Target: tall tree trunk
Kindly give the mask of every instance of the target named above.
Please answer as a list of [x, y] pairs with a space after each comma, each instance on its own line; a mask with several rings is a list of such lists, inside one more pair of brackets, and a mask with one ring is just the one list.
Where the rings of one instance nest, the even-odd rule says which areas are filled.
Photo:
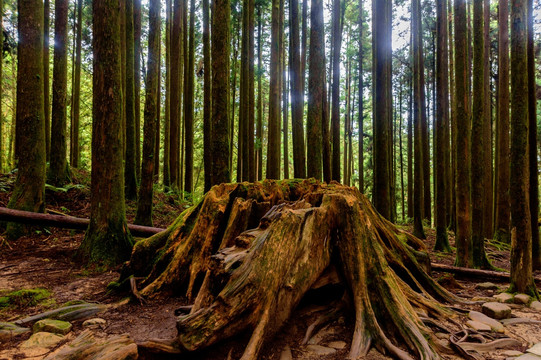
[[181, 53], [182, 19], [182, 0], [173, 0], [173, 18], [171, 32], [171, 40], [170, 62], [171, 73], [170, 82], [170, 109], [169, 154], [169, 170], [170, 186], [176, 189], [179, 189], [180, 143], [180, 132], [181, 114], [180, 110], [181, 98], [181, 83], [182, 61]]
[[303, 66], [301, 62], [301, 55], [299, 51], [300, 46], [299, 41], [299, 5], [298, 0], [290, 0], [289, 21], [290, 26], [289, 37], [289, 69], [291, 96], [291, 107], [292, 129], [294, 178], [306, 178], [306, 164], [303, 117], [304, 111], [304, 105], [303, 82], [304, 76], [302, 73]]
[[93, 110], [92, 143], [91, 206], [90, 223], [77, 253], [84, 261], [106, 265], [116, 265], [130, 257], [133, 241], [126, 224], [124, 196], [124, 181], [122, 161], [122, 114], [121, 47], [121, 37], [119, 24], [121, 13], [117, 1], [113, 0], [93, 1]]
[[[414, 216], [414, 197], [413, 182], [414, 184], [413, 175], [414, 166], [413, 164], [414, 160], [413, 139], [413, 107], [414, 103], [413, 96], [413, 85], [414, 81], [413, 76], [413, 69], [410, 68], [410, 72], [408, 84], [408, 117], [407, 132], [408, 136], [407, 143], [408, 171], [407, 175], [408, 191], [407, 190], [408, 198], [408, 218], [413, 220]], [[413, 56], [411, 56], [411, 62], [413, 65]], [[412, 55], [413, 55], [413, 51], [410, 51]]]
[[484, 57], [483, 61], [484, 71], [483, 83], [484, 101], [484, 117], [482, 134], [484, 151], [483, 179], [484, 193], [483, 236], [488, 239], [492, 238], [493, 232], [493, 160], [492, 123], [491, 97], [490, 80], [490, 17], [490, 0], [483, 0], [484, 34]]
[[49, 47], [50, 39], [49, 35], [50, 31], [50, 0], [44, 0], [44, 9], [43, 30], [44, 34], [43, 47], [43, 62], [44, 70], [43, 74], [44, 78], [44, 108], [45, 130], [46, 161], [50, 160], [51, 123], [50, 112], [50, 79], [49, 75], [50, 71], [49, 69], [50, 65], [49, 57], [50, 52]]
[[455, 0], [454, 16], [455, 30], [455, 83], [456, 105], [456, 170], [455, 174], [456, 178], [456, 217], [457, 227], [455, 243], [457, 248], [455, 264], [458, 266], [467, 267], [471, 266], [472, 262], [471, 243], [470, 186], [470, 143], [469, 122], [470, 110], [468, 84], [468, 54], [467, 31], [466, 0]]
[[307, 49], [308, 27], [308, 0], [303, 0], [302, 5], [302, 25], [301, 44], [300, 67], [301, 80], [302, 88], [302, 92], [303, 96], [305, 94], [306, 78], [306, 55]]
[[77, 17], [76, 38], [75, 59], [73, 79], [73, 84], [71, 104], [71, 115], [70, 138], [70, 165], [75, 168], [79, 168], [80, 152], [79, 138], [80, 118], [80, 100], [81, 66], [82, 36], [82, 18], [83, 0], [77, 0]]
[[406, 218], [405, 196], [404, 179], [404, 170], [403, 147], [403, 142], [402, 138], [403, 134], [403, 92], [403, 84], [401, 81], [400, 86], [400, 95], [399, 106], [400, 110], [399, 115], [400, 113], [399, 120], [399, 145], [400, 167], [401, 194], [402, 218], [402, 222], [405, 222]]
[[125, 71], [126, 77], [125, 86], [126, 90], [125, 95], [126, 137], [125, 152], [125, 186], [126, 188], [125, 193], [126, 199], [136, 200], [137, 196], [136, 159], [136, 140], [135, 97], [135, 82], [134, 63], [135, 59], [134, 48], [134, 42], [133, 1], [127, 0], [125, 7], [125, 34], [126, 54]]
[[254, 78], [255, 74], [254, 69], [254, 50], [255, 46], [254, 37], [255, 20], [254, 22], [255, 6], [255, 0], [248, 0], [248, 90], [248, 112], [247, 117], [248, 127], [248, 163], [247, 163], [249, 171], [248, 176], [248, 180], [253, 183], [256, 179], [255, 158], [255, 145], [254, 141], [255, 119], [255, 91]]
[[[141, 88], [141, 10], [141, 0], [134, 0], [133, 16], [134, 30], [134, 100], [135, 122], [135, 166], [137, 179], [141, 179], [141, 136], [140, 132], [141, 126], [141, 102], [140, 98]], [[159, 131], [160, 101], [158, 96], [158, 105], [156, 131], [155, 133], [158, 134], [158, 139], [157, 143], [159, 144]], [[159, 151], [155, 158], [158, 165], [154, 169], [157, 174], [159, 171]]]
[[141, 225], [152, 226], [152, 204], [153, 194], [155, 145], [156, 137], [159, 94], [158, 81], [159, 83], [160, 49], [160, 0], [151, 0], [149, 6], [149, 21], [148, 56], [145, 92], [144, 125], [143, 158], [141, 177], [141, 184], [139, 191], [135, 223]]
[[528, 111], [529, 131], [528, 135], [529, 143], [528, 147], [529, 155], [529, 172], [530, 176], [529, 187], [529, 196], [532, 233], [532, 265], [534, 270], [541, 269], [541, 251], [538, 220], [539, 214], [538, 164], [537, 149], [537, 108], [535, 66], [535, 52], [533, 18], [533, 0], [527, 0], [528, 13], [527, 14], [527, 34], [528, 38], [527, 49], [527, 53], [528, 96]]
[[[42, 0], [18, 0], [18, 35], [19, 41], [17, 49], [17, 76], [16, 141], [16, 155], [18, 159], [18, 169], [17, 176], [12, 194], [8, 204], [8, 208], [27, 211], [43, 212], [45, 207], [45, 174], [46, 168], [44, 110], [44, 86], [43, 81], [44, 65], [43, 60], [44, 44], [43, 19], [44, 9]], [[24, 234], [25, 228], [21, 224], [7, 223], [6, 236], [11, 239], [15, 239]]]
[[509, 168], [510, 145], [509, 140], [509, 36], [508, 24], [509, 20], [508, 0], [499, 0], [498, 7], [498, 99], [498, 106], [496, 156], [495, 205], [495, 228], [494, 239], [510, 244], [510, 212], [509, 181], [510, 177]]
[[[186, 165], [185, 167], [186, 155], [185, 151], [186, 143], [186, 120], [187, 114], [186, 109], [186, 105], [189, 83], [188, 79], [189, 65], [188, 36], [189, 31], [188, 24], [188, 1], [186, 0], [181, 1], [182, 22], [181, 51], [181, 56], [183, 64], [183, 68], [181, 72], [181, 86], [182, 92], [181, 99], [181, 104], [183, 104], [181, 112], [180, 137], [180, 154], [179, 177], [179, 189], [182, 197], [184, 200], [185, 190], [185, 177]], [[193, 171], [193, 165], [192, 167], [192, 173]]]
[[57, 0], [55, 3], [55, 23], [53, 85], [52, 120], [51, 126], [50, 163], [48, 174], [48, 180], [51, 184], [59, 186], [63, 185], [69, 181], [69, 173], [67, 161], [66, 135], [67, 119], [67, 71], [68, 25], [68, 0]]
[[511, 216], [511, 258], [510, 291], [537, 295], [532, 273], [532, 235], [529, 186], [528, 133], [529, 129], [528, 106], [529, 101], [527, 96], [528, 90], [528, 54], [527, 50], [528, 40], [528, 0], [511, 0], [511, 37], [510, 41], [511, 53], [511, 118], [510, 159], [510, 194]]
[[392, 24], [392, 5], [390, 0], [373, 1], [372, 7], [373, 45], [373, 107], [374, 111], [373, 120], [373, 140], [374, 168], [373, 203], [382, 216], [392, 221], [392, 202], [391, 198], [392, 162], [391, 146], [392, 142], [392, 105], [391, 84], [392, 46], [391, 42]]
[[[332, 11], [332, 92], [331, 96], [332, 100], [331, 126], [332, 130], [332, 172], [332, 179], [340, 183], [340, 96], [340, 55], [342, 38], [341, 27], [341, 0], [333, 0]], [[345, 154], [346, 149], [344, 149]]]
[[161, 135], [160, 137], [161, 129], [161, 99], [162, 77], [162, 68], [161, 39], [161, 33], [160, 36], [160, 45], [158, 49], [158, 82], [157, 86], [158, 90], [157, 99], [157, 104], [155, 133], [154, 152], [154, 182], [157, 183], [159, 182], [160, 167], [160, 145]]
[[412, 0], [412, 13], [413, 69], [413, 102], [414, 154], [414, 182], [413, 207], [414, 229], [414, 235], [424, 240], [425, 236], [422, 222], [423, 199], [424, 195], [423, 190], [425, 177], [423, 176], [424, 170], [423, 161], [424, 155], [422, 119], [422, 111], [423, 111], [421, 94], [424, 90], [423, 86], [422, 77], [423, 68], [422, 63], [421, 44], [422, 40], [421, 19], [419, 15], [421, 10], [420, 5], [420, 0]]
[[422, 7], [420, 3], [419, 5], [418, 20], [420, 36], [419, 46], [420, 80], [420, 99], [421, 123], [422, 149], [423, 155], [422, 159], [423, 173], [423, 206], [422, 215], [430, 224], [431, 220], [431, 202], [430, 171], [429, 130], [427, 105], [425, 87], [425, 66], [422, 30], [422, 18], [421, 20]]
[[126, 31], [126, 0], [120, 0], [120, 20], [121, 52], [121, 70], [122, 92], [122, 122], [123, 152], [123, 156], [124, 162], [126, 159], [126, 131], [127, 133], [126, 125], [126, 75], [126, 35], [125, 37]]
[[311, 0], [310, 26], [310, 37], [308, 87], [307, 131], [307, 176], [320, 180], [323, 174], [322, 168], [323, 156], [323, 122], [325, 101], [324, 97], [326, 96], [324, 91], [325, 85], [325, 41], [323, 13], [323, 4], [322, 0]]
[[289, 129], [288, 123], [289, 117], [288, 111], [289, 105], [289, 95], [288, 79], [286, 76], [287, 70], [286, 72], [287, 65], [285, 52], [286, 46], [285, 41], [283, 41], [282, 48], [282, 69], [281, 73], [282, 79], [282, 96], [283, 106], [282, 110], [283, 116], [283, 124], [282, 128], [283, 136], [283, 162], [284, 168], [283, 172], [285, 180], [290, 178], [289, 173]]
[[358, 163], [359, 171], [359, 189], [363, 194], [365, 185], [364, 182], [364, 71], [363, 63], [364, 59], [364, 43], [363, 39], [364, 33], [364, 27], [363, 0], [359, 0], [359, 12], [358, 16], [359, 28], [359, 51], [358, 56], [359, 62], [358, 66], [359, 70], [359, 107], [358, 120], [359, 134], [358, 147], [359, 165]]
[[[233, 146], [234, 142], [235, 110], [236, 101], [237, 79], [238, 75], [237, 73], [238, 63], [237, 59], [238, 55], [239, 42], [241, 37], [240, 32], [240, 25], [241, 21], [238, 20], [236, 14], [233, 15], [233, 20], [236, 20], [237, 28], [233, 39], [234, 47], [232, 57], [232, 74], [231, 95], [231, 104], [230, 127], [231, 131], [230, 146], [230, 167], [232, 169], [234, 148]], [[238, 120], [237, 143], [237, 165], [236, 172], [237, 182], [242, 182], [242, 153], [243, 141], [241, 125], [242, 125], [241, 119], [242, 115], [241, 106], [242, 94], [239, 98], [239, 113]]]
[[449, 139], [446, 136], [449, 126], [449, 103], [448, 96], [449, 92], [448, 51], [448, 25], [447, 0], [437, 0], [437, 20], [436, 24], [437, 38], [437, 71], [436, 75], [437, 81], [437, 113], [434, 126], [436, 133], [435, 149], [436, 163], [436, 171], [435, 212], [436, 240], [435, 246], [435, 250], [450, 252], [451, 250], [447, 235], [446, 221], [447, 195], [446, 181], [447, 177], [446, 170], [447, 165], [446, 158], [446, 154], [449, 149], [446, 145]]
[[[249, 109], [248, 108], [247, 90], [248, 84], [248, 23], [249, 19], [248, 10], [248, 0], [242, 0], [242, 25], [241, 50], [240, 73], [239, 101], [238, 131], [237, 182], [248, 180], [248, 130], [247, 117]], [[235, 84], [232, 85], [235, 89]]]
[[280, 9], [280, 0], [272, 0], [271, 29], [270, 69], [269, 90], [269, 104], [268, 135], [267, 164], [266, 178], [271, 179], [280, 179], [280, 85], [279, 87], [280, 79], [280, 49], [282, 45], [279, 40], [280, 36], [280, 20], [281, 16]]
[[262, 42], [262, 25], [261, 4], [258, 8], [258, 70], [257, 74], [258, 80], [258, 87], [257, 110], [257, 120], [256, 139], [257, 137], [256, 156], [257, 180], [262, 180], [263, 176], [263, 111], [262, 76], [263, 67], [262, 62], [262, 48], [261, 50]]
[[204, 98], [203, 105], [203, 136], [204, 145], [203, 149], [204, 153], [204, 193], [208, 192], [212, 186], [211, 178], [212, 158], [213, 154], [211, 146], [212, 146], [212, 140], [211, 136], [212, 132], [212, 127], [211, 113], [212, 109], [211, 78], [211, 70], [210, 66], [211, 62], [210, 45], [210, 30], [209, 23], [210, 17], [209, 0], [203, 0], [202, 4], [203, 18], [203, 69], [204, 75], [203, 94]]
[[456, 125], [457, 121], [456, 116], [456, 96], [455, 75], [454, 36], [453, 27], [454, 21], [453, 0], [449, 0], [448, 4], [449, 22], [449, 53], [450, 91], [450, 108], [451, 114], [450, 118], [451, 122], [450, 129], [451, 134], [450, 137], [451, 146], [450, 157], [450, 166], [451, 168], [449, 182], [449, 195], [450, 199], [449, 204], [449, 229], [456, 233], [456, 139]]
[[472, 248], [473, 266], [477, 268], [485, 268], [489, 266], [484, 247], [484, 236], [483, 229], [485, 192], [484, 188], [487, 184], [484, 183], [485, 177], [483, 172], [491, 170], [484, 168], [485, 155], [484, 136], [483, 130], [486, 119], [485, 114], [484, 93], [484, 51], [483, 0], [474, 0], [473, 19], [473, 40], [474, 44], [473, 51], [473, 105], [471, 129], [471, 137], [472, 137], [470, 158], [471, 160], [471, 188]]
[[193, 183], [193, 165], [194, 117], [194, 75], [195, 37], [195, 0], [190, 0], [190, 14], [189, 33], [188, 56], [187, 71], [185, 74], [186, 91], [184, 95], [185, 131], [185, 182], [184, 191], [190, 194], [194, 192]]
[[229, 34], [230, 20], [230, 0], [215, 0], [213, 9], [212, 22], [212, 47], [211, 51], [212, 55], [212, 72], [213, 76], [212, 89], [213, 94], [212, 113], [212, 142], [213, 158], [211, 174], [212, 185], [230, 182], [229, 153], [229, 136], [232, 136], [229, 131], [229, 121], [228, 117], [229, 113], [229, 53], [230, 47], [229, 42], [230, 38]]
[[166, 11], [165, 44], [166, 46], [165, 50], [166, 62], [165, 66], [166, 70], [165, 81], [165, 105], [164, 128], [164, 147], [163, 170], [163, 181], [164, 187], [168, 187], [171, 185], [170, 176], [170, 156], [171, 122], [171, 83], [172, 78], [171, 54], [173, 49], [172, 38], [172, 19], [173, 15], [172, 4], [172, 0], [166, 0]]

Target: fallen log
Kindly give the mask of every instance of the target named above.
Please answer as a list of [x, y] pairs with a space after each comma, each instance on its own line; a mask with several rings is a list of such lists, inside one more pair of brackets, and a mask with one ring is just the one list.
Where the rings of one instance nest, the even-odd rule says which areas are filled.
[[[510, 273], [506, 272], [495, 271], [467, 268], [459, 267], [437, 263], [431, 263], [432, 270], [440, 272], [446, 272], [468, 277], [472, 277], [504, 282], [509, 282]], [[541, 284], [541, 277], [536, 276], [534, 279], [536, 283]]]
[[[47, 226], [70, 229], [86, 230], [89, 223], [89, 219], [80, 218], [69, 216], [56, 215], [39, 213], [17, 210], [0, 207], [0, 221], [7, 222], [15, 222], [30, 225]], [[148, 237], [163, 231], [166, 229], [129, 224], [128, 227], [133, 236]]]

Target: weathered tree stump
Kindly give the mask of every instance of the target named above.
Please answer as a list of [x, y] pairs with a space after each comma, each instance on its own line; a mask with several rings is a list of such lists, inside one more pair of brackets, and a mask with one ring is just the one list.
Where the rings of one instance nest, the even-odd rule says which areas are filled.
[[130, 275], [143, 278], [141, 295], [145, 297], [184, 295], [194, 303], [188, 315], [180, 315], [177, 320], [178, 335], [174, 342], [154, 345], [156, 349], [185, 352], [204, 348], [250, 328], [253, 332], [241, 360], [256, 359], [263, 342], [279, 330], [305, 294], [331, 264], [337, 269], [348, 291], [355, 313], [355, 328], [349, 355], [352, 359], [367, 353], [372, 346], [383, 352], [400, 359], [437, 359], [439, 350], [432, 340], [430, 329], [423, 323], [423, 317], [449, 318], [454, 315], [441, 304], [460, 301], [435, 283], [426, 271], [429, 261], [421, 241], [396, 227], [378, 214], [366, 197], [355, 188], [332, 183], [328, 185], [312, 180], [286, 180], [257, 183], [225, 184], [213, 187], [199, 204], [187, 210], [164, 232], [137, 243], [123, 273], [124, 278]]

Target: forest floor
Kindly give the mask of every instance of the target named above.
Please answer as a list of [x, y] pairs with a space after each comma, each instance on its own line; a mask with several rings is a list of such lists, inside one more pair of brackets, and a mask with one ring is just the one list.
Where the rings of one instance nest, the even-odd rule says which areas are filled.
[[[87, 268], [71, 259], [83, 238], [83, 231], [35, 228], [31, 234], [13, 242], [8, 242], [0, 238], [0, 322], [9, 322], [55, 308], [69, 301], [81, 300], [109, 305], [108, 310], [96, 315], [106, 320], [106, 325], [94, 331], [101, 337], [127, 333], [137, 342], [153, 338], [170, 339], [176, 335], [174, 310], [187, 302], [181, 298], [151, 300], [142, 305], [125, 301], [127, 295], [107, 291], [107, 285], [119, 277], [119, 268], [113, 269]], [[346, 358], [353, 331], [351, 315], [342, 315], [324, 327], [310, 340], [312, 347], [301, 344], [308, 326], [331, 306], [336, 299], [314, 291], [303, 300], [285, 327], [264, 347], [260, 359], [277, 360], [300, 359], [307, 360], [311, 359], [334, 360]], [[90, 211], [89, 174], [79, 172], [75, 180], [77, 184], [58, 189], [48, 188], [46, 192], [47, 209], [78, 217], [88, 217]], [[487, 298], [507, 289], [508, 283], [496, 283], [498, 289], [479, 289], [476, 285], [487, 280], [445, 275], [433, 271], [432, 276], [454, 294], [466, 299]], [[489, 352], [482, 355], [486, 359], [506, 359], [514, 353], [519, 355], [532, 345], [541, 342], [541, 324], [531, 323], [505, 326], [505, 334], [520, 341], [521, 345], [510, 349]], [[166, 228], [188, 204], [173, 195], [157, 191], [154, 201], [155, 208], [154, 226]], [[249, 333], [217, 345], [206, 351], [180, 358], [185, 359], [222, 359], [239, 358], [249, 337]], [[0, 338], [0, 359], [42, 359], [46, 354], [35, 356], [22, 350], [20, 344], [29, 338], [30, 332], [20, 335]], [[14, 304], [2, 304], [1, 299], [5, 294], [22, 289], [46, 289], [46, 300], [28, 304], [24, 299]], [[494, 266], [509, 270], [509, 246], [488, 243], [487, 253]], [[6, 206], [10, 197], [14, 176], [0, 176], [0, 206]], [[514, 316], [541, 320], [541, 311], [518, 305], [511, 305]], [[454, 255], [430, 251], [432, 263], [453, 265]], [[67, 335], [64, 343], [75, 337], [83, 331], [83, 320], [74, 320], [72, 332]], [[127, 201], [128, 222], [133, 221], [135, 213], [135, 202]], [[435, 239], [434, 229], [427, 228], [427, 248], [432, 249]], [[365, 359], [389, 359], [373, 349]], [[158, 359], [158, 357], [142, 353], [140, 359]], [[468, 309], [480, 311], [481, 305], [469, 305]], [[465, 325], [467, 317], [461, 316], [458, 321]], [[445, 359], [457, 359], [461, 357], [449, 354]], [[454, 244], [452, 233], [449, 241]]]

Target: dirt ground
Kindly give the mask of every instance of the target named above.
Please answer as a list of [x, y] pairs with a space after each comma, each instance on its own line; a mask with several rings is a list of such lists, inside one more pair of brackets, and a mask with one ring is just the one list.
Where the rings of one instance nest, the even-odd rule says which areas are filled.
[[[46, 302], [33, 306], [0, 309], [0, 322], [9, 322], [53, 308], [69, 301], [80, 300], [111, 305], [109, 309], [98, 315], [107, 321], [107, 326], [102, 330], [106, 335], [128, 333], [137, 342], [154, 338], [169, 339], [176, 335], [174, 310], [187, 302], [181, 298], [172, 298], [149, 301], [143, 305], [132, 303], [115, 306], [128, 295], [108, 292], [107, 284], [118, 279], [120, 268], [107, 270], [83, 267], [72, 258], [83, 237], [83, 231], [36, 228], [27, 236], [13, 242], [0, 239], [0, 296], [10, 291], [23, 289], [44, 288], [51, 292], [51, 298]], [[346, 346], [333, 354], [322, 356], [307, 352], [301, 344], [307, 328], [318, 316], [327, 311], [337, 299], [314, 292], [302, 301], [297, 310], [281, 332], [267, 342], [260, 359], [280, 359], [283, 349], [290, 347], [293, 359], [345, 359], [353, 331], [352, 315], [345, 313], [337, 318], [320, 332], [321, 342], [326, 344], [332, 341], [346, 342]], [[47, 209], [79, 217], [88, 217], [90, 209], [88, 187], [81, 185], [59, 190], [49, 189], [46, 193]], [[167, 227], [187, 205], [175, 196], [158, 193], [155, 199], [155, 227]], [[239, 358], [248, 339], [249, 333], [213, 347], [205, 352], [183, 357], [181, 359], [216, 359]], [[484, 279], [455, 278], [441, 283], [458, 296], [468, 299], [493, 296], [498, 290], [479, 290], [474, 287]], [[524, 324], [506, 328], [506, 334], [520, 340], [522, 345], [514, 349], [522, 352], [530, 345], [541, 342], [541, 324]], [[508, 247], [488, 243], [487, 251], [494, 267], [509, 269], [509, 254]], [[9, 199], [13, 176], [0, 177], [0, 206], [6, 206]], [[16, 347], [30, 335], [24, 334], [0, 342], [0, 359], [4, 359], [2, 352]], [[452, 266], [454, 259], [453, 255], [431, 252], [431, 261]], [[541, 320], [541, 313], [526, 308], [515, 310], [523, 316]], [[432, 229], [427, 229], [427, 248], [432, 249], [436, 235]], [[127, 214], [129, 223], [134, 217], [135, 202], [127, 202]], [[501, 351], [488, 354], [486, 359], [505, 359], [506, 355]], [[388, 359], [373, 349], [366, 359]], [[82, 321], [73, 321], [73, 334], [82, 332]], [[140, 359], [158, 359], [155, 355], [140, 353]], [[78, 173], [79, 182], [88, 181], [88, 174]], [[505, 290], [508, 284], [498, 282], [501, 291]], [[439, 279], [443, 274], [432, 272], [433, 277]], [[479, 309], [480, 305], [470, 305], [470, 309]], [[457, 321], [464, 323], [467, 318], [463, 317]], [[448, 359], [460, 358], [449, 354]], [[455, 241], [451, 235], [451, 245]], [[333, 293], [341, 294], [338, 289]]]

